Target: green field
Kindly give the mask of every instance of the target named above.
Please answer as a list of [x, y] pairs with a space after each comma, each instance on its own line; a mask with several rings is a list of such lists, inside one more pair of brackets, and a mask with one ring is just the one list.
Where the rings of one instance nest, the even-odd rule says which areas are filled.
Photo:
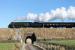
[[66, 46], [75, 47], [75, 40], [49, 40], [45, 41], [40, 41], [45, 44], [50, 44], [61, 45]]
[[0, 43], [0, 50], [15, 50], [15, 43]]

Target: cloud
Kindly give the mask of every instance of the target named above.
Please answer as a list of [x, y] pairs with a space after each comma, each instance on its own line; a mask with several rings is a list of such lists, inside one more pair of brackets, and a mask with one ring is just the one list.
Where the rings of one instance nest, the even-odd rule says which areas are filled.
[[75, 7], [71, 7], [73, 6], [69, 7], [68, 11], [67, 9], [67, 15], [68, 13], [67, 17], [70, 19], [74, 19], [75, 21]]
[[17, 17], [17, 20], [30, 20], [36, 22], [47, 22], [51, 20], [57, 20], [55, 19], [65, 20], [63, 19], [75, 20], [75, 7], [71, 6], [67, 8], [63, 7], [57, 8], [54, 10], [52, 10], [48, 12], [38, 14], [32, 13], [28, 13], [25, 17], [21, 18], [18, 19]]

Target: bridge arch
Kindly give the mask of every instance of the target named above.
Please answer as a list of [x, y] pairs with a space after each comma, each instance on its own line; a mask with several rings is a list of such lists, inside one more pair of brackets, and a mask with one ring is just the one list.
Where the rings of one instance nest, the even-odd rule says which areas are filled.
[[30, 39], [31, 40], [31, 44], [34, 44], [35, 40], [36, 42], [36, 37], [35, 33], [33, 33], [31, 34], [27, 36], [26, 35], [25, 42], [25, 43], [29, 42], [26, 40]]

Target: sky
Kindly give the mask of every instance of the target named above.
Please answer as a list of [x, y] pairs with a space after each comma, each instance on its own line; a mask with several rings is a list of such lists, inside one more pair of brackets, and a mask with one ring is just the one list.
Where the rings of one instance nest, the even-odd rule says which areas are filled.
[[[62, 21], [66, 21], [64, 22], [69, 21], [73, 21], [74, 23], [75, 19], [74, 21], [75, 17], [75, 14], [74, 16], [75, 13], [74, 14], [75, 9], [75, 0], [0, 0], [0, 28], [7, 28], [10, 22], [11, 23], [13, 21], [21, 19], [20, 20], [26, 21], [26, 18], [29, 20], [27, 21], [32, 20], [37, 21], [34, 19], [38, 19], [39, 17], [39, 21], [56, 21], [54, 22], [58, 21], [58, 22]], [[61, 20], [61, 16], [60, 18], [61, 14], [63, 18], [62, 20]], [[64, 15], [66, 16], [62, 15], [62, 14], [67, 14], [69, 15]], [[71, 18], [71, 15], [73, 17]], [[70, 20], [72, 19], [73, 19], [74, 20]], [[67, 13], [64, 13], [65, 12]]]

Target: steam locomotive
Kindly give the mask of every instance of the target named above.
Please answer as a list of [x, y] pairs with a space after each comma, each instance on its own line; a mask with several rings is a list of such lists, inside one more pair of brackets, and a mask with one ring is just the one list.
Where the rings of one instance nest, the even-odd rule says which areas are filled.
[[61, 28], [65, 27], [66, 28], [70, 28], [75, 27], [75, 22], [11, 22], [8, 26], [8, 28], [29, 28], [27, 27], [32, 28]]

